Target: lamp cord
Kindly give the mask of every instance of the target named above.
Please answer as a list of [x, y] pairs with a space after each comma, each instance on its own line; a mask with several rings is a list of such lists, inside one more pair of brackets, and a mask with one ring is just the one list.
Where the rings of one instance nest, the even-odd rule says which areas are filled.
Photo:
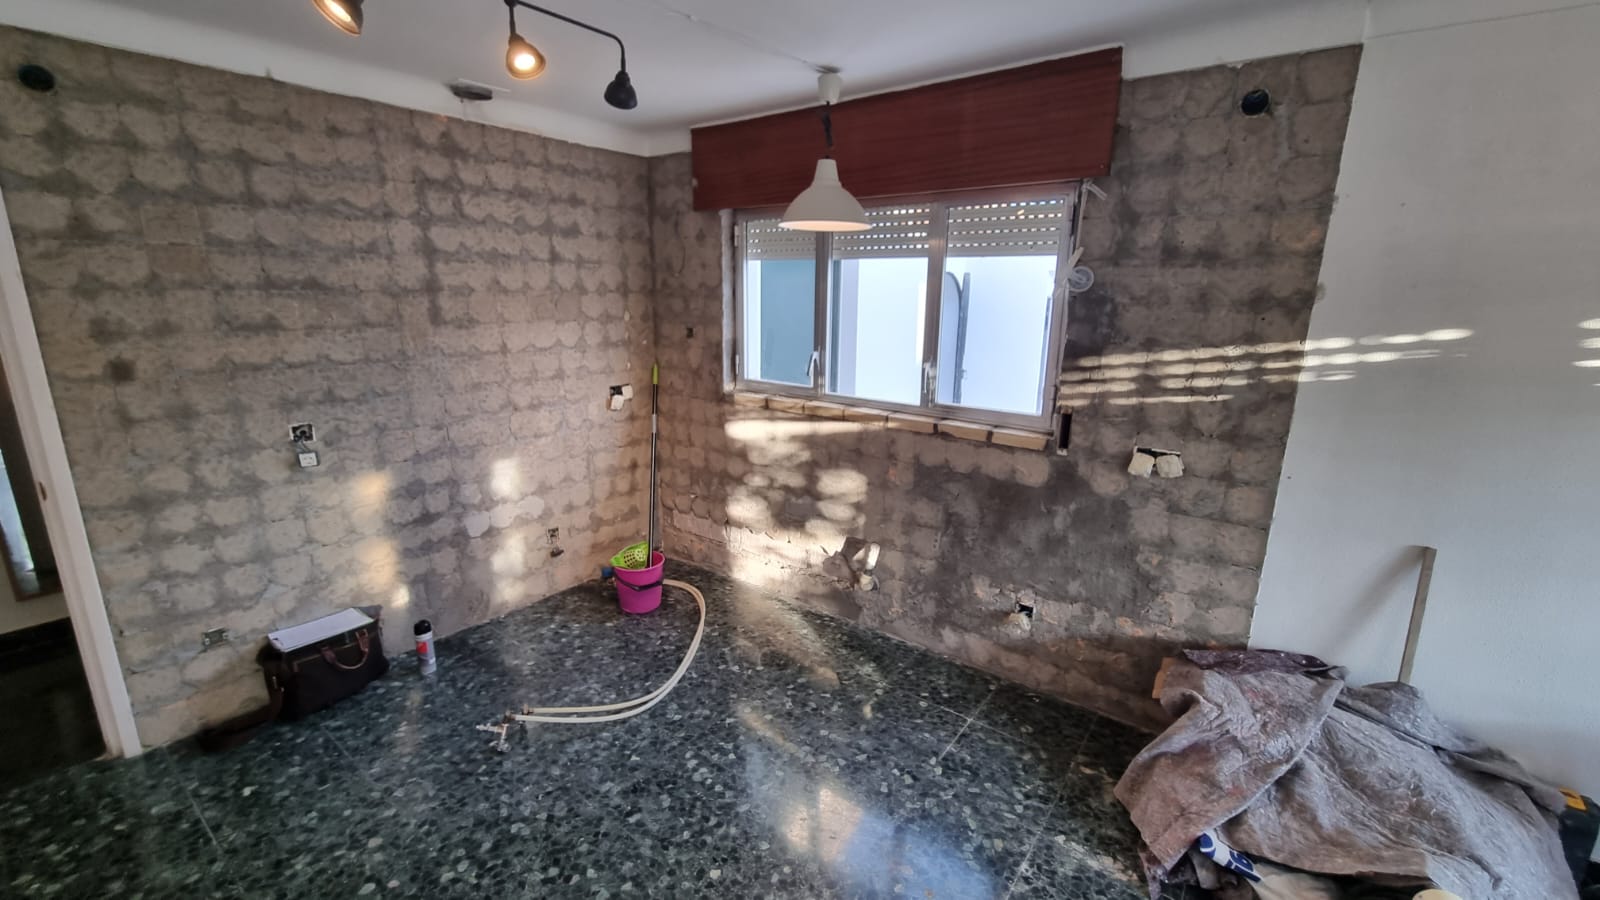
[[644, 0], [648, 3], [665, 12], [754, 50], [800, 63], [813, 71], [823, 71], [823, 65], [801, 57], [769, 44], [745, 32], [710, 21], [697, 15], [677, 8], [662, 0]]
[[821, 114], [826, 144], [826, 153], [824, 158], [832, 159], [832, 152], [834, 145], [831, 116], [831, 103], [824, 103], [823, 109]]

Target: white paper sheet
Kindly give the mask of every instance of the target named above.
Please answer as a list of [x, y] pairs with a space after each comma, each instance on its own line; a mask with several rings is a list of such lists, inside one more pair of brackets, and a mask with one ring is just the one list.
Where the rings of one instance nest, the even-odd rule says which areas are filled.
[[269, 633], [269, 643], [278, 651], [287, 652], [361, 627], [374, 621], [369, 615], [356, 608], [350, 608], [315, 620]]

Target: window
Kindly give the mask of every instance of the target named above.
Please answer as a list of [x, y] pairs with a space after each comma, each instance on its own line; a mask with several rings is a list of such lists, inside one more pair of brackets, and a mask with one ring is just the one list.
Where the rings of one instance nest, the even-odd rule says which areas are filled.
[[773, 217], [752, 212], [738, 217], [735, 237], [738, 254], [736, 373], [739, 387], [771, 393], [825, 398], [862, 406], [1043, 430], [1050, 429], [1049, 403], [1059, 361], [1065, 290], [1057, 282], [1069, 253], [1074, 195], [1067, 187], [1027, 194], [888, 204], [869, 208], [870, 231], [832, 235], [784, 231]]

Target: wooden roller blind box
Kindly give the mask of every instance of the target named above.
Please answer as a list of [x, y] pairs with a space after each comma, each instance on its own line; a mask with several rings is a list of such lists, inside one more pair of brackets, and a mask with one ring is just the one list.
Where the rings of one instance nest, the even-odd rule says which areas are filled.
[[[833, 108], [835, 149], [844, 186], [861, 199], [1056, 182], [1109, 174], [1121, 83], [1121, 48], [1115, 48], [843, 102]], [[757, 208], [787, 204], [809, 184], [826, 144], [817, 107], [692, 130], [692, 162], [695, 209]]]

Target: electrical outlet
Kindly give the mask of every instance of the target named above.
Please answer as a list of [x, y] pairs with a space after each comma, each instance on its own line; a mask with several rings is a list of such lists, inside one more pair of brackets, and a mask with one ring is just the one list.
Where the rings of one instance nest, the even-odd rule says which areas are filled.
[[291, 438], [291, 442], [298, 444], [307, 444], [315, 442], [315, 429], [313, 424], [307, 423], [290, 425], [289, 427]]
[[231, 641], [231, 636], [227, 628], [216, 628], [207, 630], [203, 633], [202, 640], [203, 649], [208, 649]]
[[300, 468], [312, 468], [320, 465], [320, 461], [318, 453], [314, 451], [302, 451], [297, 454], [297, 460]]
[[547, 542], [552, 545], [557, 543], [559, 539], [559, 528], [551, 528], [547, 530]]

